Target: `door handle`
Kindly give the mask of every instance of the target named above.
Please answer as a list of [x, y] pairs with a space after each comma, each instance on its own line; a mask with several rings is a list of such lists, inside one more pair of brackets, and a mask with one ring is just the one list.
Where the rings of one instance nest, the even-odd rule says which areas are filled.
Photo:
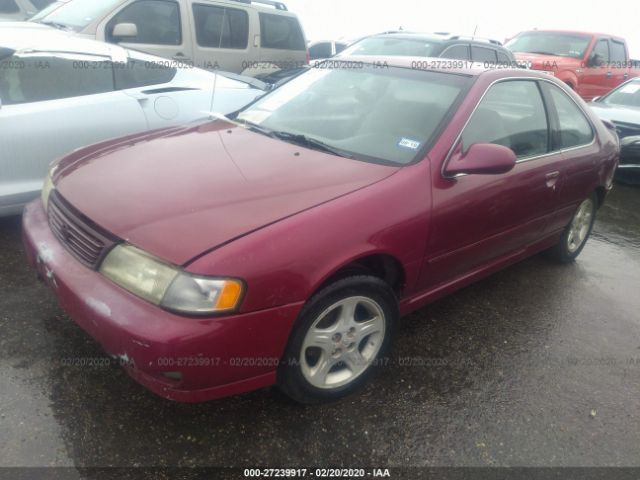
[[558, 179], [560, 175], [560, 171], [552, 171], [554, 172], [550, 172], [545, 175], [547, 187], [555, 189], [556, 184]]
[[178, 62], [185, 63], [190, 62], [190, 60], [184, 53], [180, 52], [178, 52], [172, 57], [173, 59], [174, 60]]
[[613, 75], [611, 71], [609, 71], [606, 76], [608, 77], [606, 78], [611, 78]]

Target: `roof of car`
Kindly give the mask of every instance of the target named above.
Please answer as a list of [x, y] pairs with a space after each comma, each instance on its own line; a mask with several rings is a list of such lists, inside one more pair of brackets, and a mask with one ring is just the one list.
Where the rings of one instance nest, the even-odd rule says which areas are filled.
[[126, 59], [128, 55], [126, 49], [116, 45], [89, 39], [85, 39], [63, 31], [35, 23], [22, 22], [0, 26], [0, 47], [20, 52], [32, 51], [37, 52], [74, 53], [109, 57], [113, 59]]
[[378, 34], [371, 35], [371, 37], [385, 36], [385, 37], [401, 39], [416, 39], [433, 40], [443, 42], [455, 41], [474, 42], [485, 44], [490, 44], [496, 47], [501, 47], [502, 45], [500, 41], [478, 37], [470, 37], [447, 33], [431, 33], [409, 32], [386, 32]]
[[348, 56], [332, 57], [329, 61], [333, 64], [340, 62], [345, 62], [349, 65], [354, 64], [359, 65], [360, 63], [373, 65], [384, 68], [386, 66], [419, 70], [458, 74], [472, 76], [478, 76], [486, 72], [492, 72], [501, 71], [507, 73], [516, 73], [520, 76], [524, 75], [542, 78], [549, 78], [549, 74], [533, 70], [504, 68], [503, 66], [499, 65], [493, 67], [482, 62], [472, 62], [464, 60], [457, 60], [440, 58], [401, 56], [364, 56], [350, 55]]

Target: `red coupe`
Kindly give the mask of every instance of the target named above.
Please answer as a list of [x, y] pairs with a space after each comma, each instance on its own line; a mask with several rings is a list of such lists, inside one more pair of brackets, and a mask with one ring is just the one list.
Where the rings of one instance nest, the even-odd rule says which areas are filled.
[[24, 214], [24, 239], [30, 261], [53, 290], [69, 315], [127, 369], [132, 377], [161, 396], [181, 401], [202, 401], [276, 384], [298, 402], [311, 403], [340, 398], [361, 386], [380, 363], [399, 317], [513, 263], [545, 250], [564, 263], [576, 259], [588, 239], [596, 212], [611, 188], [620, 148], [614, 131], [598, 119], [566, 85], [548, 75], [524, 70], [477, 70], [435, 59], [431, 68], [424, 58], [350, 58], [336, 60], [305, 72], [230, 118], [123, 138], [80, 149], [54, 163], [40, 200], [29, 204]]

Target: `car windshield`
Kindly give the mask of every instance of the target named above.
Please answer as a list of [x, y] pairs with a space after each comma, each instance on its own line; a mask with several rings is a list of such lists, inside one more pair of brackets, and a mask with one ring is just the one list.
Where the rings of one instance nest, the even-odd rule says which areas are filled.
[[640, 80], [634, 80], [623, 85], [602, 99], [602, 103], [632, 107], [640, 107]]
[[436, 50], [441, 46], [442, 42], [436, 39], [420, 38], [401, 38], [390, 36], [379, 36], [366, 38], [349, 47], [341, 52], [339, 56], [355, 55], [392, 56], [407, 56], [426, 57], [437, 56]]
[[50, 14], [50, 13], [66, 3], [62, 1], [55, 1], [50, 4], [42, 10], [37, 13], [28, 20], [32, 21], [37, 22], [46, 16]]
[[518, 35], [505, 45], [507, 48], [516, 53], [528, 53], [557, 56], [577, 58], [583, 58], [591, 39], [589, 35], [556, 33], [552, 32], [529, 32]]
[[72, 0], [65, 4], [61, 5], [45, 16], [39, 17], [37, 21], [44, 24], [70, 29], [76, 31], [80, 31], [86, 27], [98, 18], [111, 11], [118, 5], [123, 3], [124, 0]]
[[472, 81], [470, 76], [363, 64], [356, 62], [334, 62], [333, 68], [314, 68], [302, 74], [251, 105], [236, 117], [239, 122], [261, 133], [305, 146], [355, 159], [384, 164], [404, 165], [420, 158], [439, 133], [447, 117]]

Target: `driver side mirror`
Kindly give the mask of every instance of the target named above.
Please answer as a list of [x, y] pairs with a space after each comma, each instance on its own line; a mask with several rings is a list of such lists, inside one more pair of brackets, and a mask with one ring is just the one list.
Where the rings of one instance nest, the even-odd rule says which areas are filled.
[[120, 23], [113, 26], [112, 37], [119, 39], [133, 38], [138, 36], [138, 32], [137, 25], [133, 23]]
[[587, 67], [598, 67], [603, 65], [603, 58], [600, 54], [594, 53], [589, 56], [587, 63]]
[[446, 167], [445, 172], [446, 176], [454, 176], [460, 174], [501, 174], [506, 173], [512, 170], [516, 163], [516, 155], [514, 151], [507, 147], [495, 144], [473, 144], [464, 154], [459, 146], [451, 157]]

